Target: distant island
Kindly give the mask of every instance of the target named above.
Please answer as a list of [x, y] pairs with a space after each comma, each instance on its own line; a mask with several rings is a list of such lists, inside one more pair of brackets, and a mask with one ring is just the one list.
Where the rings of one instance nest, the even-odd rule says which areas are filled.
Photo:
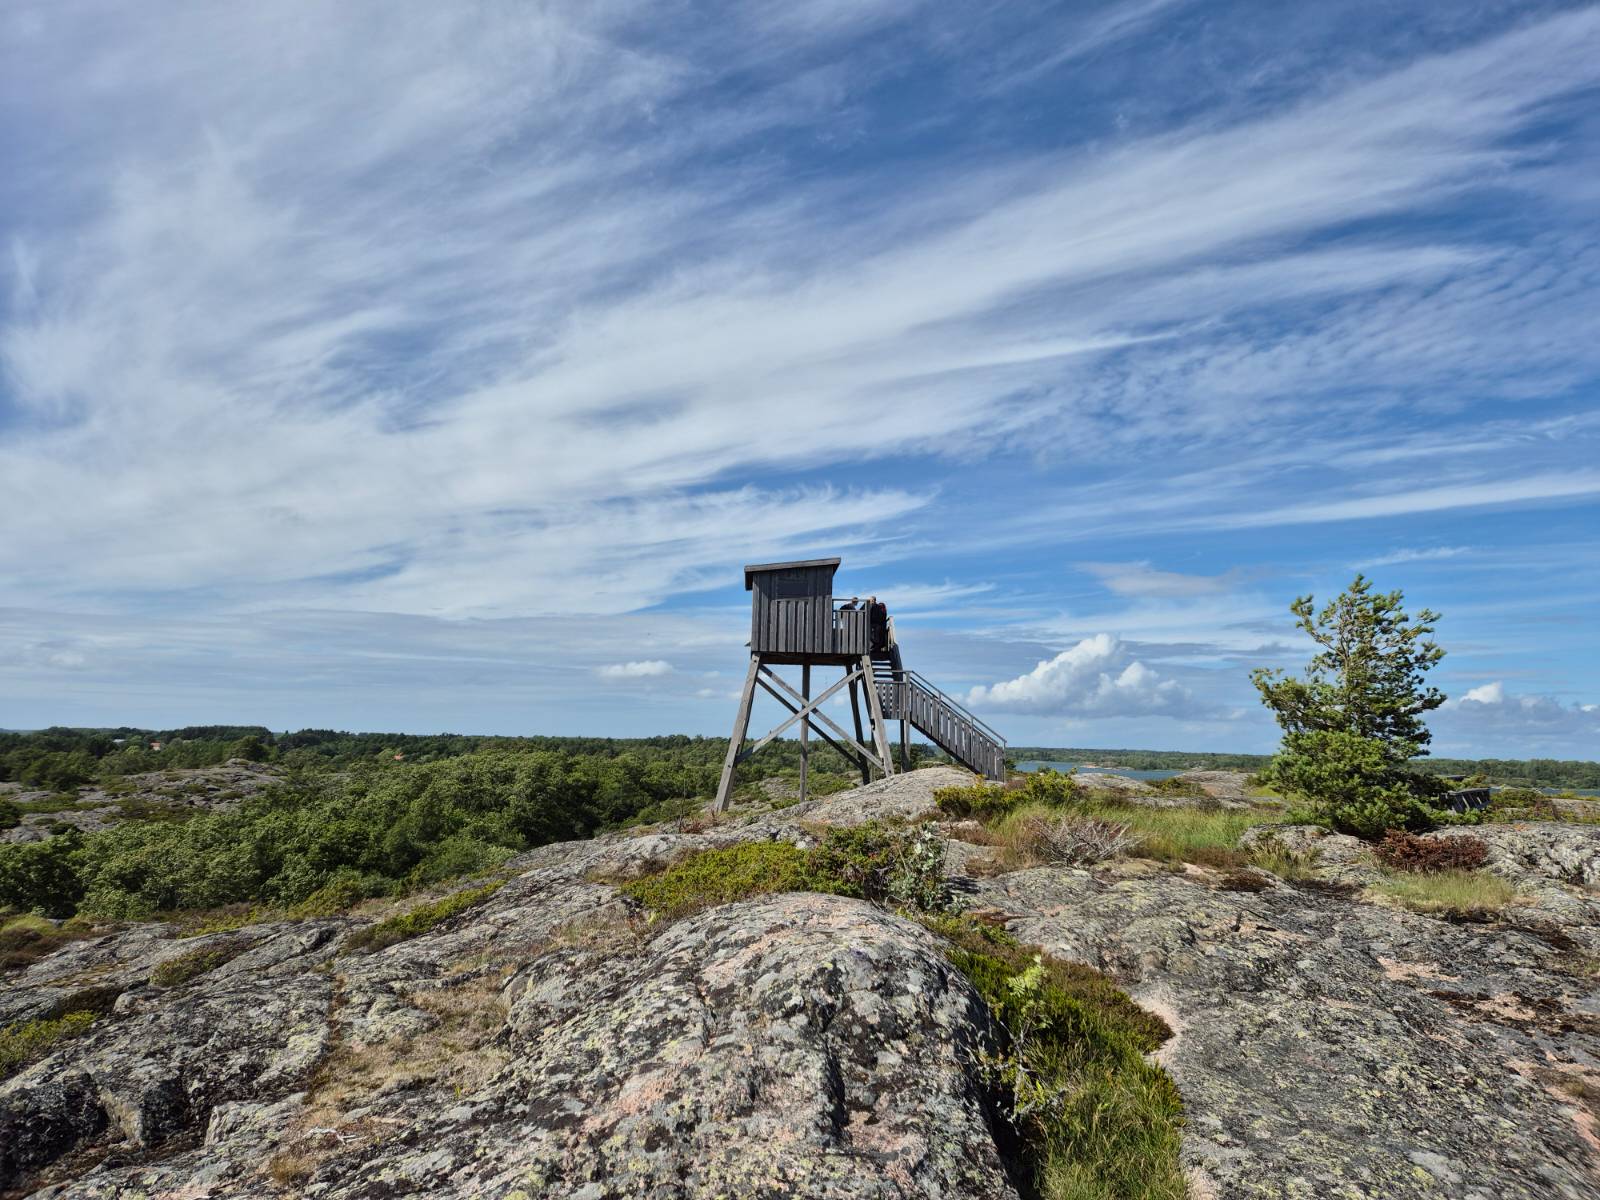
[[[1042, 761], [1071, 762], [1126, 770], [1262, 770], [1271, 760], [1271, 756], [1222, 752], [1029, 746], [1012, 746], [1009, 754], [1015, 762]], [[1428, 775], [1457, 776], [1483, 775], [1493, 785], [1588, 789], [1600, 788], [1600, 762], [1587, 760], [1464, 758], [1428, 757], [1411, 760], [1412, 769]]]

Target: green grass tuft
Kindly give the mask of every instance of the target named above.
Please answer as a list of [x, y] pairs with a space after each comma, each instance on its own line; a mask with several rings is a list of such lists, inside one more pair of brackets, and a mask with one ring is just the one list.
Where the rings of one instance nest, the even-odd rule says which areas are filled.
[[962, 918], [929, 918], [924, 923], [948, 942], [947, 957], [972, 983], [1003, 1028], [1002, 1052], [985, 1060], [986, 1072], [1004, 1094], [1020, 1139], [1025, 1182], [1041, 1200], [1181, 1200], [1187, 1194], [1178, 1155], [1183, 1104], [1172, 1079], [1145, 1058], [1172, 1034], [1163, 1020], [1137, 1006], [1111, 979], [1086, 966], [1057, 959], [1002, 932]]
[[1318, 878], [1319, 853], [1314, 849], [1299, 851], [1290, 850], [1276, 835], [1268, 836], [1264, 835], [1256, 841], [1248, 856], [1250, 865], [1257, 867], [1287, 881], [1300, 881]]
[[1392, 899], [1410, 910], [1421, 913], [1451, 913], [1486, 915], [1500, 912], [1516, 899], [1517, 893], [1513, 885], [1498, 876], [1484, 870], [1452, 870], [1426, 874], [1406, 872], [1388, 872], [1368, 890]]
[[440, 899], [411, 908], [405, 912], [357, 930], [346, 938], [343, 947], [344, 952], [363, 951], [377, 951], [427, 932], [445, 920], [488, 899], [504, 884], [504, 880], [497, 880], [478, 888], [455, 892]]
[[1187, 806], [1162, 808], [1129, 804], [1099, 806], [1090, 814], [1126, 822], [1142, 838], [1142, 851], [1145, 856], [1165, 861], [1206, 863], [1232, 866], [1240, 836], [1252, 826], [1276, 820], [1278, 815], [1268, 810], [1204, 808]]
[[1251, 826], [1276, 820], [1278, 815], [1269, 810], [1182, 806], [1159, 807], [1129, 803], [1090, 801], [1066, 806], [1033, 803], [1016, 807], [989, 821], [986, 841], [1011, 852], [1017, 866], [1024, 861], [1019, 855], [1034, 821], [1059, 817], [1064, 810], [1082, 818], [1125, 825], [1139, 841], [1132, 854], [1167, 862], [1191, 862], [1226, 868], [1247, 865], [1248, 857], [1236, 848], [1240, 837]]

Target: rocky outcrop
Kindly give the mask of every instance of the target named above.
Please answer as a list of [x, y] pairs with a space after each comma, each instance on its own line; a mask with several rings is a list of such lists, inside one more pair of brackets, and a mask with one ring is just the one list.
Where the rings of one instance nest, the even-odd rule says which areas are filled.
[[[699, 848], [755, 839], [812, 840], [822, 824], [933, 816], [932, 792], [971, 777], [944, 768], [781, 809], [540, 848], [511, 862], [498, 892], [426, 933], [373, 954], [347, 951], [348, 934], [379, 914], [265, 924], [188, 940], [166, 925], [140, 925], [68, 945], [4, 981], [0, 1022], [50, 1015], [92, 1001], [103, 1014], [85, 1033], [0, 1085], [0, 1172], [14, 1193], [50, 1197], [184, 1196], [428, 1197], [1014, 1197], [1006, 1132], [975, 1062], [994, 1037], [987, 1012], [923, 927], [856, 900], [794, 893], [719, 907], [663, 928], [633, 908], [613, 886]], [[1600, 1188], [1600, 1006], [1593, 865], [1600, 827], [1531, 824], [1474, 830], [1524, 897], [1503, 919], [1461, 923], [1394, 910], [1362, 899], [1375, 870], [1360, 842], [1286, 825], [1249, 833], [1316, 865], [1302, 881], [1126, 859], [1089, 869], [1041, 868], [957, 881], [970, 907], [1024, 939], [1110, 972], [1177, 1031], [1158, 1054], [1183, 1093], [1193, 1197], [1589, 1198]], [[226, 961], [174, 988], [149, 982], [159, 964], [210, 946]], [[982, 854], [952, 845], [952, 870]]]
[[[122, 777], [113, 791], [99, 786], [79, 789], [75, 803], [68, 797], [65, 806], [46, 812], [26, 812], [17, 826], [0, 830], [0, 842], [40, 842], [69, 825], [86, 834], [105, 830], [123, 821], [130, 810], [226, 810], [283, 778], [281, 770], [274, 765], [233, 758], [226, 763], [210, 767], [148, 772]], [[0, 784], [0, 794], [20, 804], [50, 799], [52, 792], [25, 789], [16, 784]]]
[[1236, 771], [1192, 769], [1181, 773], [1177, 778], [1197, 786], [1211, 798], [1221, 801], [1239, 803], [1252, 801], [1249, 772]]
[[1185, 1157], [1205, 1193], [1228, 1197], [1459, 1197], [1463, 1200], [1592, 1196], [1600, 1176], [1593, 1117], [1578, 1096], [1600, 1076], [1600, 996], [1568, 951], [1530, 930], [1458, 925], [1361, 903], [1316, 889], [1278, 883], [1258, 891], [1232, 890], [1210, 871], [1034, 870], [983, 881], [976, 900], [1004, 914], [1008, 929], [1054, 952], [1114, 972], [1179, 1032], [1161, 1054], [1183, 1093], [1189, 1116]]

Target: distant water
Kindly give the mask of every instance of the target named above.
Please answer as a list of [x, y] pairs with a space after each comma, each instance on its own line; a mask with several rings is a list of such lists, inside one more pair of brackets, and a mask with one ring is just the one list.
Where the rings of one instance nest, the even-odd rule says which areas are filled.
[[1045, 760], [1030, 760], [1017, 763], [1017, 770], [1024, 772], [1034, 772], [1045, 769], [1050, 769], [1063, 773], [1076, 770], [1083, 774], [1111, 774], [1139, 780], [1161, 780], [1175, 777], [1182, 772], [1175, 770], [1148, 770], [1102, 767], [1066, 762]]

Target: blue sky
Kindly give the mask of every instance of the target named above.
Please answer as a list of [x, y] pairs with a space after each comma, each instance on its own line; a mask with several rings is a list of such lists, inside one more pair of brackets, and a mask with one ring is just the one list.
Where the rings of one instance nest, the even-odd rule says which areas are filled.
[[1269, 750], [1276, 737], [1246, 674], [1308, 657], [1286, 614], [1295, 594], [1332, 595], [1358, 570], [1443, 614], [1438, 753], [1600, 757], [1600, 7], [1526, 3], [924, 5], [907, 0], [708, 4], [127, 4], [11, 1], [0, 27], [0, 725], [212, 723], [491, 732], [724, 732], [744, 659], [743, 562], [840, 553], [840, 588], [887, 598], [909, 659], [1020, 743]]

